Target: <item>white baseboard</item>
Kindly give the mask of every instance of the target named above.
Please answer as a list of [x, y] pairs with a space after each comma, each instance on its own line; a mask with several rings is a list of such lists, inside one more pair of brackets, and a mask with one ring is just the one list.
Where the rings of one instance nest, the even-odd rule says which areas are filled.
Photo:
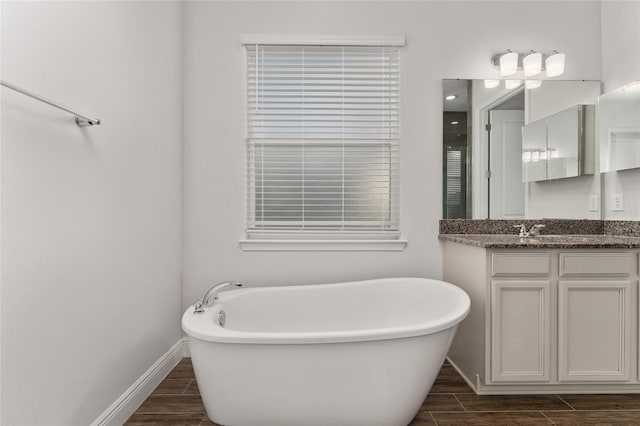
[[183, 339], [184, 343], [183, 348], [184, 346], [184, 357], [187, 358], [191, 358], [190, 349], [188, 343], [188, 337], [184, 337]]
[[93, 426], [118, 426], [124, 424], [128, 418], [132, 415], [184, 356], [185, 348], [188, 342], [183, 338], [177, 342], [164, 354], [141, 376], [108, 408], [90, 425]]

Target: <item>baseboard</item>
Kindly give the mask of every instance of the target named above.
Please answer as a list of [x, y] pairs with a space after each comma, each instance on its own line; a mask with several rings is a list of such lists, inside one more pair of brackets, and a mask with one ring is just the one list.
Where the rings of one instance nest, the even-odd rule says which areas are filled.
[[164, 354], [141, 376], [106, 410], [90, 425], [93, 426], [116, 426], [124, 424], [127, 420], [147, 398], [184, 356], [184, 351], [187, 344], [187, 340], [183, 338], [177, 342]]
[[187, 358], [191, 358], [190, 350], [189, 348], [188, 341], [188, 337], [184, 337], [183, 339], [184, 343], [184, 357]]
[[476, 375], [476, 383], [473, 383], [451, 359], [447, 355], [446, 359], [450, 364], [456, 371], [465, 381], [476, 394], [478, 394], [478, 389], [480, 381], [480, 377]]

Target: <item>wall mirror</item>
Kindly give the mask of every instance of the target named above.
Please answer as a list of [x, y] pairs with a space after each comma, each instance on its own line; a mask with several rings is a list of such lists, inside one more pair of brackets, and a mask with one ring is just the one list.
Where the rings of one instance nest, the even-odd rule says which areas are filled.
[[[516, 80], [480, 80], [446, 79], [443, 83], [443, 218], [490, 219], [582, 218], [600, 219], [600, 182], [598, 170], [588, 170], [589, 176], [566, 177], [576, 175], [558, 172], [559, 159], [553, 158], [548, 147], [548, 117], [559, 115], [580, 105], [595, 105], [601, 92], [601, 83], [597, 81], [572, 81], [548, 80], [532, 82], [526, 88], [523, 82]], [[531, 156], [527, 173], [540, 178], [538, 182], [523, 182], [523, 164], [528, 151]], [[541, 146], [526, 146], [523, 153], [523, 129], [525, 125], [533, 137], [527, 138], [527, 143]], [[569, 120], [559, 120], [564, 126]], [[553, 172], [548, 175], [549, 163]], [[596, 161], [592, 150], [592, 164]], [[551, 161], [546, 163], [546, 155]]]
[[600, 161], [600, 172], [608, 172], [636, 168], [640, 168], [640, 80], [598, 97], [599, 123]]

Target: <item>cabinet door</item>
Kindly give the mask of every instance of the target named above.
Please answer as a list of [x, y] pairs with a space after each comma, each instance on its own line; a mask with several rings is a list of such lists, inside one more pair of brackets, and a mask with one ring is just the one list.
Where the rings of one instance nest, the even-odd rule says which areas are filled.
[[550, 281], [513, 281], [491, 281], [491, 358], [490, 375], [492, 382], [540, 382], [549, 380], [550, 328]]
[[560, 382], [601, 381], [625, 381], [630, 379], [630, 362], [631, 352], [630, 335], [631, 319], [631, 281], [579, 280], [581, 281], [559, 281], [558, 316], [558, 378]]

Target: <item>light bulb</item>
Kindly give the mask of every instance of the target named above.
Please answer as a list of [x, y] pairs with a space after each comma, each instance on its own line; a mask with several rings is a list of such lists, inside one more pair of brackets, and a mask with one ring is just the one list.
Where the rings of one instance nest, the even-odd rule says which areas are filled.
[[508, 89], [514, 89], [520, 86], [521, 84], [521, 80], [505, 80], [505, 88]]
[[509, 51], [508, 52], [500, 56], [499, 60], [500, 66], [500, 70], [501, 76], [510, 76], [516, 74], [518, 66], [518, 53]]
[[524, 75], [528, 77], [537, 75], [541, 72], [542, 68], [542, 54], [538, 52], [533, 52], [523, 57], [522, 64], [523, 62]]
[[525, 87], [528, 89], [534, 89], [539, 87], [542, 85], [542, 81], [540, 80], [526, 80], [525, 83]]
[[546, 72], [548, 77], [554, 77], [559, 76], [563, 74], [565, 69], [565, 54], [554, 51], [553, 54], [546, 58], [545, 63]]
[[494, 88], [500, 85], [500, 80], [484, 80], [484, 87], [488, 89]]
[[445, 100], [453, 100], [457, 98], [457, 95], [449, 95], [445, 97]]

